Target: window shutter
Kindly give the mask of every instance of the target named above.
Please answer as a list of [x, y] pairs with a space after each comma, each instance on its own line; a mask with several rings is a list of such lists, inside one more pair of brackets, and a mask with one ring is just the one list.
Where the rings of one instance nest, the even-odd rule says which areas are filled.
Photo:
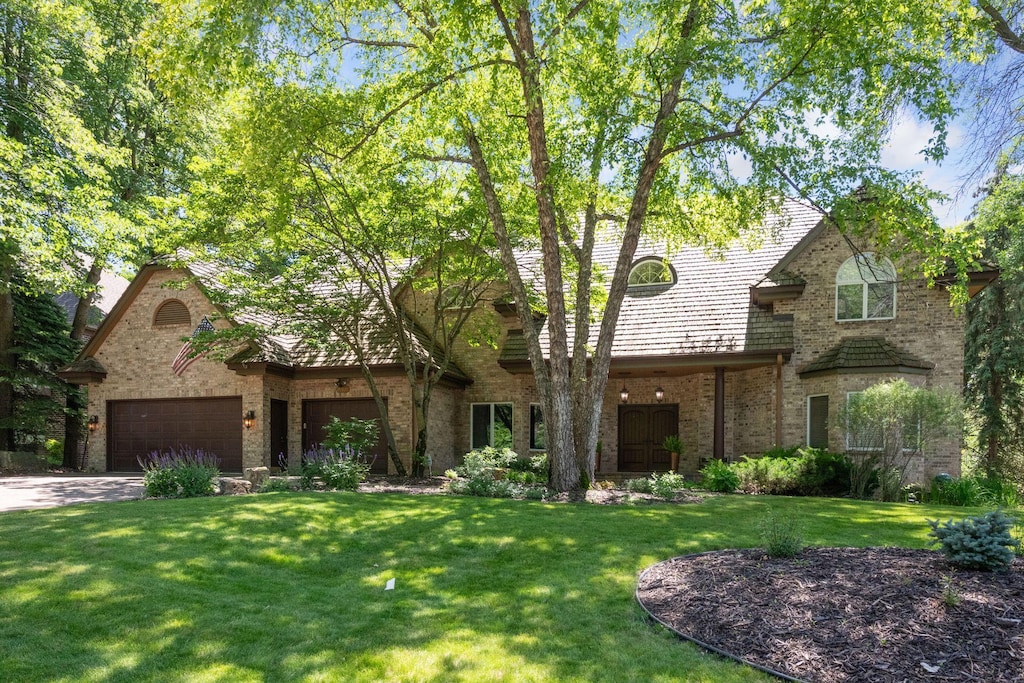
[[828, 448], [828, 395], [814, 396], [808, 399], [808, 445], [814, 448]]

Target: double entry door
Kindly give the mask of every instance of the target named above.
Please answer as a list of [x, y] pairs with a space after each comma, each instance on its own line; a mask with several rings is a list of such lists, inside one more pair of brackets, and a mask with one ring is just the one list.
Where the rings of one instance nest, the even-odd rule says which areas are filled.
[[618, 470], [628, 472], [642, 472], [669, 471], [671, 464], [670, 453], [661, 446], [665, 438], [679, 433], [679, 404], [661, 404], [635, 405], [623, 404], [618, 407]]

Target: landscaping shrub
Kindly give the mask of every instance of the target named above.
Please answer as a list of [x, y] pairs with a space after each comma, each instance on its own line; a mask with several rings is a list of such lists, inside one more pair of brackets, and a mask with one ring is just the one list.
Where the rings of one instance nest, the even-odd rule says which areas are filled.
[[171, 449], [165, 453], [154, 451], [144, 458], [137, 458], [144, 472], [143, 482], [147, 495], [154, 497], [193, 497], [211, 495], [214, 491], [214, 482], [220, 474], [219, 467], [219, 460], [215, 455], [206, 453], [201, 449], [194, 450], [186, 446], [178, 449]]
[[685, 478], [681, 475], [670, 472], [666, 472], [661, 474], [655, 473], [650, 477], [651, 487], [650, 485], [651, 493], [666, 500], [670, 500], [674, 499], [676, 492], [685, 488]]
[[[463, 464], [453, 472], [457, 477], [446, 485], [446, 490], [451, 494], [504, 498], [525, 498], [542, 499], [546, 493], [545, 487], [538, 485], [547, 480], [547, 454], [540, 454], [527, 458], [521, 458], [513, 449], [505, 448], [487, 447], [472, 451], [464, 456]], [[495, 471], [504, 471], [504, 475], [496, 478]]]
[[263, 493], [289, 491], [293, 490], [292, 485], [286, 477], [268, 477], [262, 484], [258, 492]]
[[932, 545], [939, 544], [948, 561], [952, 564], [966, 569], [995, 570], [1006, 568], [1012, 563], [1014, 555], [1011, 549], [1019, 546], [1020, 542], [1011, 536], [1010, 529], [1016, 521], [998, 509], [981, 515], [966, 518], [959, 522], [948, 521], [940, 524], [938, 520], [927, 520], [931, 528]]
[[465, 454], [462, 465], [456, 470], [461, 477], [471, 478], [485, 474], [493, 478], [491, 473], [496, 469], [512, 469], [513, 464], [517, 463], [520, 459], [516, 452], [508, 448], [485, 447]]
[[1015, 484], [999, 477], [967, 476], [959, 478], [954, 478], [947, 475], [939, 475], [932, 480], [931, 487], [927, 494], [928, 502], [936, 504], [973, 507], [984, 506], [1017, 507], [1019, 502], [1019, 494]]
[[46, 452], [46, 457], [47, 461], [50, 466], [59, 466], [63, 464], [63, 456], [64, 444], [63, 440], [53, 439], [46, 439], [44, 447]]
[[776, 558], [787, 558], [797, 556], [805, 546], [801, 530], [795, 518], [778, 514], [770, 509], [767, 514], [760, 519], [757, 526], [762, 545], [769, 556]]
[[649, 494], [653, 492], [651, 479], [647, 478], [634, 478], [626, 481], [625, 486], [628, 491], [638, 493], [645, 493]]
[[356, 490], [360, 482], [365, 480], [370, 470], [370, 465], [362, 460], [355, 448], [334, 448], [316, 447], [305, 453], [301, 473], [301, 486], [305, 489], [313, 489], [318, 478], [327, 490]]
[[723, 461], [719, 460], [712, 460], [705, 467], [700, 470], [704, 487], [711, 491], [729, 493], [734, 492], [737, 488], [739, 484], [739, 479], [736, 473], [730, 469], [729, 465]]
[[823, 449], [793, 447], [785, 449], [779, 448], [771, 449], [759, 458], [743, 457], [741, 461], [730, 466], [738, 478], [738, 490], [747, 493], [776, 495], [833, 496], [847, 494], [850, 489], [850, 460], [844, 455], [829, 452]]

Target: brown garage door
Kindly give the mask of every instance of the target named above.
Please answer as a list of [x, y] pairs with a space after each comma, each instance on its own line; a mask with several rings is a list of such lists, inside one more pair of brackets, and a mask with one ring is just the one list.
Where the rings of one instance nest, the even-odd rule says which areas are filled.
[[140, 471], [137, 457], [158, 450], [188, 446], [215, 454], [221, 461], [220, 469], [225, 472], [240, 472], [242, 468], [242, 401], [240, 397], [222, 398], [111, 401], [107, 405], [107, 438], [108, 470], [113, 471]]
[[[303, 419], [302, 446], [304, 451], [321, 442], [325, 435], [324, 426], [328, 424], [332, 415], [344, 421], [351, 418], [366, 419], [379, 419], [380, 415], [375, 400], [371, 399], [345, 399], [307, 400], [303, 401]], [[372, 451], [374, 459], [371, 465], [371, 472], [375, 474], [386, 474], [388, 470], [388, 461], [386, 439], [382, 430], [378, 442]]]

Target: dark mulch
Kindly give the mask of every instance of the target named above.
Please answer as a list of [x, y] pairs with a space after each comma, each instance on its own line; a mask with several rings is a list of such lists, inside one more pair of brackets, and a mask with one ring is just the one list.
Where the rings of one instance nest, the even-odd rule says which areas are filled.
[[[653, 615], [685, 635], [766, 668], [806, 681], [866, 681], [892, 683], [906, 681], [980, 681], [996, 683], [1024, 680], [1024, 564], [1020, 559], [1006, 572], [953, 571], [939, 552], [893, 548], [810, 548], [794, 559], [770, 559], [758, 549], [721, 551], [669, 560], [653, 566], [641, 575], [636, 596]], [[949, 607], [943, 597], [948, 582], [960, 605]]]

